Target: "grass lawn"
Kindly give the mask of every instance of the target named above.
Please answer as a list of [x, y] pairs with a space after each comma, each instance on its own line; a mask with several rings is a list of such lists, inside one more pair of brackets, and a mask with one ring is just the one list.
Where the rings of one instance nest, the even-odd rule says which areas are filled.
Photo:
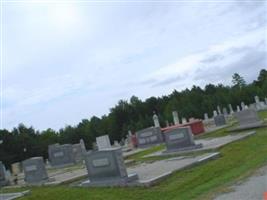
[[[163, 200], [168, 200], [209, 199], [216, 193], [224, 190], [233, 183], [246, 177], [262, 166], [267, 164], [267, 128], [258, 129], [256, 129], [257, 134], [243, 140], [232, 143], [220, 149], [222, 157], [198, 166], [175, 173], [170, 177], [159, 184], [149, 188], [136, 187], [126, 188], [71, 188], [67, 186], [39, 187], [31, 187], [31, 195], [22, 198], [19, 200], [84, 200], [88, 199], [97, 200], [116, 200], [120, 199], [133, 200], [141, 200], [145, 199], [150, 200], [154, 200], [158, 199]], [[139, 159], [145, 154], [150, 153], [147, 149], [145, 152], [141, 152], [132, 156], [131, 159]], [[154, 150], [153, 151], [163, 147], [158, 146], [151, 149]], [[266, 113], [261, 113], [261, 117], [267, 115], [267, 111]]]

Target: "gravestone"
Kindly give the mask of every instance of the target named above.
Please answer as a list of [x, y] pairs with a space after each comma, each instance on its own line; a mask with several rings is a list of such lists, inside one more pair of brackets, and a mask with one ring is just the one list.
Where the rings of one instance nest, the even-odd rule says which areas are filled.
[[231, 104], [228, 105], [230, 112], [230, 114], [233, 114], [234, 112]]
[[165, 141], [166, 146], [167, 150], [166, 152], [179, 151], [193, 149], [197, 148], [201, 148], [203, 146], [200, 144], [196, 145], [194, 141], [192, 132], [190, 127], [181, 127], [173, 129], [167, 131], [164, 133]]
[[177, 111], [173, 111], [172, 113], [174, 122], [175, 125], [179, 125], [179, 121], [178, 112]]
[[150, 127], [136, 132], [137, 142], [138, 147], [144, 147], [156, 144], [162, 143], [163, 141], [161, 130], [159, 127]]
[[222, 114], [221, 111], [221, 110], [220, 106], [217, 106], [217, 110], [219, 115]]
[[117, 147], [121, 146], [120, 145], [118, 141], [116, 139], [114, 142], [114, 146]]
[[169, 127], [169, 121], [167, 120], [165, 121], [166, 127]]
[[49, 159], [51, 166], [56, 167], [63, 167], [69, 165], [75, 164], [75, 159], [72, 146], [71, 144], [66, 144], [62, 145], [56, 144], [52, 144], [54, 145], [49, 145], [48, 149]]
[[187, 123], [187, 119], [186, 118], [182, 118], [182, 124], [186, 124]]
[[154, 113], [153, 118], [154, 126], [156, 127], [160, 127], [159, 119], [157, 115], [155, 114]]
[[256, 104], [258, 104], [260, 101], [259, 97], [257, 96], [255, 96], [254, 99]]
[[256, 103], [253, 103], [249, 105], [249, 109], [257, 110]]
[[96, 137], [96, 141], [98, 149], [98, 150], [107, 149], [111, 148], [111, 145], [110, 140], [108, 135], [102, 135], [104, 136]]
[[227, 116], [228, 114], [228, 112], [226, 108], [224, 106], [223, 111], [223, 115]]
[[226, 125], [226, 120], [224, 115], [216, 115], [218, 116], [214, 117], [214, 121], [216, 126], [221, 126]]
[[77, 143], [79, 144], [74, 144], [72, 145], [72, 149], [75, 161], [77, 163], [81, 162], [83, 160], [83, 156], [84, 150], [83, 152], [81, 143]]
[[126, 185], [130, 182], [137, 180], [138, 178], [137, 174], [134, 174], [128, 175], [124, 162], [121, 148], [113, 148], [111, 149], [107, 149], [89, 153], [86, 154], [85, 158], [85, 162], [88, 174], [89, 180], [82, 183], [83, 186], [105, 186], [122, 185]]
[[25, 177], [24, 179], [26, 183], [31, 184], [41, 184], [46, 182], [47, 180], [48, 182], [48, 177], [44, 162], [44, 161], [42, 157], [34, 157], [23, 161], [22, 164]]
[[265, 96], [265, 103], [267, 106], [267, 98]]
[[213, 113], [213, 117], [217, 116], [218, 115], [216, 110], [214, 110]]
[[242, 110], [245, 110], [245, 106], [246, 106], [244, 102], [241, 102], [241, 106]]
[[83, 154], [87, 152], [85, 144], [83, 139], [80, 139], [80, 143], [82, 151], [82, 155]]
[[263, 125], [263, 121], [261, 121], [258, 115], [257, 111], [256, 111], [252, 109], [246, 109], [241, 111], [237, 113], [236, 112], [234, 116], [237, 118], [239, 125], [237, 128], [238, 129], [244, 129], [260, 127]]
[[[0, 186], [5, 186], [9, 184], [9, 182], [6, 169], [3, 163], [2, 162], [1, 160], [0, 163]], [[1, 198], [1, 194], [0, 196]]]
[[22, 172], [22, 168], [21, 170], [22, 167], [20, 162], [16, 162], [16, 163], [11, 164], [11, 170], [13, 175], [17, 175]]
[[204, 116], [204, 120], [208, 120], [209, 119], [208, 114], [209, 113], [205, 113]]

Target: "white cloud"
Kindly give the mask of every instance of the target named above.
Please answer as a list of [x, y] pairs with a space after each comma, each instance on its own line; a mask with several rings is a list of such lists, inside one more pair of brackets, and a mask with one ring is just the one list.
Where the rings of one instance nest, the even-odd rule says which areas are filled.
[[[255, 48], [259, 42], [266, 39], [266, 25], [262, 19], [260, 27], [256, 22], [263, 18], [265, 10], [260, 6], [244, 12], [236, 4], [228, 3], [223, 4], [211, 3], [167, 3], [163, 5], [159, 3], [153, 5], [138, 3], [110, 4], [61, 4], [55, 5], [41, 3], [36, 0], [37, 3], [24, 5], [20, 4], [10, 4], [5, 7], [4, 42], [4, 110], [4, 125], [9, 128], [20, 122], [33, 125], [38, 128], [54, 127], [58, 128], [66, 123], [75, 124], [82, 118], [106, 113], [120, 98], [128, 98], [133, 94], [143, 99], [152, 96], [166, 95], [174, 89], [181, 89], [196, 84], [204, 84], [210, 81], [228, 81], [226, 77], [238, 68], [240, 60], [251, 52], [261, 56], [261, 52], [255, 52]], [[258, 71], [252, 72], [244, 69], [245, 73], [255, 76]], [[213, 75], [209, 78], [203, 78], [204, 73]], [[247, 47], [246, 52], [242, 49]]]

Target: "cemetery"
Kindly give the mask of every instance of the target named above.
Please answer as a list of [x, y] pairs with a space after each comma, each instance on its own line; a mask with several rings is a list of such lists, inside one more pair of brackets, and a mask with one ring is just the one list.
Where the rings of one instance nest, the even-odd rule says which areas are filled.
[[[63, 185], [65, 187], [70, 187], [80, 188], [79, 191], [83, 193], [91, 193], [88, 187], [100, 188], [95, 190], [103, 195], [103, 199], [107, 197], [105, 192], [108, 187], [113, 187], [112, 191], [117, 191], [116, 187], [124, 187], [123, 192], [119, 195], [122, 199], [131, 194], [131, 190], [127, 187], [148, 187], [159, 196], [163, 198], [157, 188], [159, 184], [162, 189], [169, 187], [165, 180], [174, 179], [174, 177], [186, 176], [182, 182], [177, 182], [177, 187], [184, 182], [188, 180], [200, 171], [209, 169], [216, 162], [218, 167], [223, 161], [225, 168], [233, 164], [230, 157], [238, 153], [231, 151], [241, 145], [250, 143], [261, 138], [267, 138], [266, 129], [264, 129], [266, 122], [267, 112], [263, 110], [251, 109], [242, 103], [240, 110], [231, 110], [231, 105], [228, 113], [225, 107], [221, 113], [219, 106], [215, 112], [213, 118], [209, 118], [207, 114], [201, 119], [180, 120], [177, 111], [173, 111], [173, 124], [161, 127], [156, 114], [152, 116], [155, 125], [129, 134], [124, 145], [121, 146], [117, 141], [112, 145], [108, 135], [96, 137], [96, 149], [86, 150], [83, 140], [76, 144], [56, 144], [48, 146], [49, 160], [47, 164], [42, 157], [35, 157], [24, 160], [22, 163], [14, 163], [12, 166], [12, 174], [18, 178], [16, 187], [20, 186], [23, 192], [25, 186], [40, 186], [37, 188], [32, 188], [33, 195], [47, 186]], [[2, 186], [13, 187], [14, 183], [9, 183], [5, 177], [7, 174], [4, 166], [0, 161], [0, 182]], [[24, 193], [9, 193], [2, 197], [8, 199], [8, 195], [16, 197], [24, 196]], [[251, 150], [251, 146], [239, 153], [246, 158], [245, 154]], [[188, 170], [197, 168], [190, 175]], [[221, 168], [220, 167], [211, 169], [215, 172]], [[256, 151], [263, 151], [263, 146]], [[25, 196], [26, 199], [32, 195], [30, 194]], [[128, 144], [134, 142], [136, 138], [136, 144]]]

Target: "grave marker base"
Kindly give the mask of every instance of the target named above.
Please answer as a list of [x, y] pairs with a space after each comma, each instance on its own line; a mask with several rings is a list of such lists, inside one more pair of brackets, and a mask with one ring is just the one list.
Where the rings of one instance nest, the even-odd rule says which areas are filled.
[[185, 147], [179, 148], [179, 147], [176, 149], [171, 149], [161, 152], [164, 154], [166, 154], [176, 152], [188, 151], [190, 150], [199, 149], [203, 147], [203, 145], [201, 144], [196, 144], [191, 146]]
[[117, 179], [112, 178], [103, 180], [96, 181], [92, 181], [88, 180], [81, 183], [81, 186], [88, 187], [101, 187], [118, 186], [127, 186], [135, 183], [138, 179], [138, 175], [135, 173], [131, 174], [129, 174], [128, 177], [124, 178], [115, 178]]

